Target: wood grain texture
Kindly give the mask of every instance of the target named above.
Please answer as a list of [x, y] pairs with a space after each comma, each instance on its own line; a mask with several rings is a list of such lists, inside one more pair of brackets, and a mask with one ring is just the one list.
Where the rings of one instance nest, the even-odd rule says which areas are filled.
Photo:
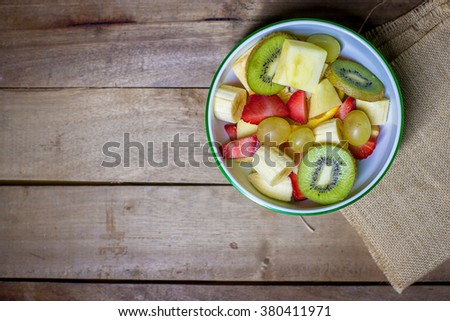
[[[213, 163], [213, 158], [208, 158], [209, 150], [206, 140], [204, 125], [204, 113], [207, 90], [155, 89], [66, 89], [64, 90], [0, 90], [0, 180], [104, 182], [214, 183], [228, 183], [218, 169], [207, 164]], [[175, 148], [169, 145], [176, 140], [175, 134], [179, 134], [179, 141], [186, 142], [192, 133], [199, 146], [194, 149], [193, 159], [201, 165], [195, 166], [194, 162], [189, 163], [188, 148], [180, 148], [180, 161], [186, 163], [185, 167], [178, 166], [175, 160]], [[111, 162], [115, 159], [105, 155], [102, 150], [105, 143], [111, 141], [121, 143], [120, 147], [110, 147], [111, 151], [120, 153], [122, 162], [118, 167], [101, 167], [102, 161]], [[139, 152], [137, 147], [126, 148], [124, 133], [129, 133], [129, 142], [139, 142], [145, 147], [141, 165], [138, 158]], [[161, 164], [165, 153], [168, 166], [149, 164], [149, 159]], [[153, 142], [153, 155], [149, 155], [148, 142]], [[130, 157], [126, 157], [126, 150], [130, 151]], [[124, 162], [129, 158], [129, 166]]]
[[[272, 22], [290, 18], [309, 17], [334, 20], [356, 30], [378, 0], [349, 1], [232, 1], [193, 1], [186, 5], [177, 0], [157, 1], [74, 1], [0, 0], [0, 89], [0, 122], [0, 183], [26, 184], [36, 182], [51, 184], [120, 182], [154, 184], [150, 186], [0, 186], [0, 278], [58, 279], [63, 282], [0, 281], [0, 300], [340, 300], [449, 300], [449, 285], [423, 284], [410, 287], [400, 296], [387, 285], [338, 283], [343, 282], [385, 282], [385, 278], [375, 264], [356, 233], [339, 213], [306, 219], [317, 231], [312, 235], [296, 217], [272, 213], [250, 202], [230, 186], [188, 186], [202, 184], [228, 184], [216, 168], [200, 167], [137, 167], [136, 148], [131, 151], [130, 167], [103, 168], [102, 145], [108, 141], [123, 142], [123, 133], [130, 133], [132, 141], [161, 143], [180, 133], [182, 139], [193, 133], [202, 146], [206, 142], [203, 120], [206, 95], [208, 87], [215, 71], [226, 54], [247, 34]], [[371, 16], [364, 30], [394, 19], [422, 2], [417, 0], [387, 1]], [[450, 262], [446, 262], [421, 281], [450, 281]], [[107, 89], [103, 87], [155, 87], [151, 89]], [[254, 282], [286, 281], [274, 285], [250, 284]], [[290, 284], [291, 280], [309, 284]], [[334, 283], [314, 285], [316, 281]], [[197, 150], [196, 158], [205, 152]]]
[[[166, 5], [161, 2], [155, 6], [151, 3], [133, 5], [130, 0], [120, 5], [82, 4], [57, 4], [53, 7], [36, 4], [28, 5], [5, 3], [0, 7], [0, 21], [4, 21], [0, 30], [0, 87], [208, 87], [215, 71], [226, 54], [247, 34], [271, 22], [286, 18], [312, 16], [337, 20], [348, 26], [357, 28], [369, 10], [378, 1], [367, 1], [350, 4], [346, 2], [328, 3], [289, 1], [285, 3], [266, 1], [261, 2], [229, 1], [222, 3], [196, 2], [192, 5], [180, 7], [177, 1], [169, 1]], [[383, 23], [416, 5], [417, 1], [402, 1], [397, 4], [388, 4], [384, 11], [379, 10], [379, 16]], [[352, 15], [360, 15], [355, 20]]]
[[[142, 24], [158, 22], [176, 21], [180, 22], [225, 19], [259, 21], [271, 22], [276, 20], [300, 17], [310, 17], [326, 19], [333, 19], [351, 26], [355, 28], [359, 27], [365, 16], [379, 1], [374, 0], [352, 1], [354, 2], [342, 1], [305, 0], [299, 1], [292, 0], [272, 1], [268, 0], [252, 1], [227, 0], [221, 1], [198, 0], [190, 2], [188, 6], [182, 4], [177, 0], [155, 1], [135, 1], [129, 0], [105, 3], [94, 1], [67, 1], [61, 2], [56, 0], [44, 2], [35, 0], [8, 1], [4, 0], [0, 4], [0, 30], [35, 29], [46, 29], [77, 26], [84, 24], [98, 24], [131, 23]], [[421, 0], [397, 0], [388, 2], [379, 10], [374, 12], [369, 22], [370, 25], [379, 25], [395, 18], [420, 4]]]
[[221, 61], [239, 40], [251, 31], [253, 27], [251, 23], [228, 21], [208, 21], [204, 22], [180, 22], [156, 23], [149, 25], [128, 24], [83, 26], [48, 30], [0, 31], [0, 87], [208, 87], [215, 72]]
[[249, 301], [272, 300], [292, 301], [349, 300], [355, 301], [378, 300], [400, 301], [405, 300], [450, 300], [450, 285], [429, 285], [425, 284], [413, 285], [400, 295], [387, 285], [291, 285], [287, 284], [279, 285], [261, 285], [195, 284], [124, 284], [92, 283], [20, 282], [14, 282], [2, 281], [0, 285], [0, 300], [49, 300], [53, 301], [64, 300], [117, 300], [156, 301], [160, 300], [171, 301], [187, 300], [191, 301], [200, 300], [230, 300]]
[[[276, 214], [251, 203], [230, 186], [177, 187], [173, 186], [64, 186], [21, 187], [9, 186], [0, 188], [0, 278], [57, 278], [80, 279], [246, 281], [386, 281], [357, 234], [339, 213], [307, 218], [317, 232], [311, 233], [305, 228], [298, 217]], [[426, 277], [428, 281], [448, 281], [450, 274], [449, 262]]]

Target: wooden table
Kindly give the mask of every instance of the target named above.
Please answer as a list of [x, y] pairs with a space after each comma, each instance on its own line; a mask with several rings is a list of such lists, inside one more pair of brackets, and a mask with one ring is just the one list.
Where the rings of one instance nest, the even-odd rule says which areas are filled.
[[[175, 0], [139, 2], [129, 1], [84, 4], [50, 1], [46, 4], [32, 1], [0, 1], [0, 299], [54, 300], [69, 299], [229, 300], [384, 299], [450, 299], [450, 266], [449, 261], [400, 296], [389, 286], [356, 233], [339, 213], [308, 218], [316, 233], [309, 232], [298, 218], [270, 212], [245, 199], [221, 175], [218, 169], [205, 166], [180, 168], [171, 161], [168, 167], [138, 166], [137, 148], [132, 149], [130, 166], [102, 167], [102, 147], [107, 141], [123, 142], [124, 133], [129, 133], [131, 141], [152, 142], [157, 146], [172, 141], [177, 132], [184, 141], [192, 132], [201, 145], [205, 144], [204, 111], [208, 87], [216, 69], [229, 50], [245, 35], [271, 22], [293, 17], [315, 17], [333, 20], [357, 30], [376, 1], [205, 1], [186, 2]], [[366, 25], [365, 30], [395, 18], [418, 5], [420, 1], [390, 1], [375, 12]]]

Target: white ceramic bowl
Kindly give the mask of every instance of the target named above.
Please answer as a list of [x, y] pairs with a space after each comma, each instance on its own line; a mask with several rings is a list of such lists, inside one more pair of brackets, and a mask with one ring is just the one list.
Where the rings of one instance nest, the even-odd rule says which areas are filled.
[[[363, 197], [381, 180], [390, 166], [397, 152], [401, 137], [403, 125], [403, 109], [401, 93], [396, 79], [388, 64], [379, 52], [362, 36], [347, 28], [337, 24], [325, 21], [312, 19], [293, 19], [272, 24], [257, 31], [244, 38], [228, 55], [221, 64], [212, 81], [206, 105], [206, 129], [211, 151], [221, 172], [236, 189], [251, 200], [268, 209], [285, 214], [300, 215], [311, 215], [329, 213], [341, 209]], [[345, 57], [360, 63], [367, 68], [381, 80], [385, 87], [385, 96], [390, 99], [390, 108], [386, 125], [382, 125], [375, 152], [366, 159], [357, 162], [358, 175], [352, 191], [344, 201], [330, 205], [320, 205], [308, 200], [299, 202], [284, 202], [275, 200], [265, 196], [256, 190], [247, 179], [250, 169], [241, 167], [235, 162], [225, 162], [222, 158], [216, 143], [223, 144], [230, 140], [224, 129], [224, 122], [215, 118], [212, 107], [215, 93], [220, 84], [240, 84], [238, 80], [231, 69], [232, 63], [263, 37], [277, 31], [284, 31], [299, 35], [306, 36], [317, 33], [328, 34], [338, 39], [342, 48], [341, 57]]]

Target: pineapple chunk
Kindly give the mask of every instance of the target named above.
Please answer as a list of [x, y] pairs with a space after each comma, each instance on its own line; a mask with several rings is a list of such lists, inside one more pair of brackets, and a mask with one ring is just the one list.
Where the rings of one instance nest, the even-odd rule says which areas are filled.
[[250, 136], [256, 133], [258, 126], [250, 123], [248, 123], [241, 119], [237, 123], [237, 137], [238, 139]]
[[272, 82], [310, 92], [314, 92], [316, 87], [319, 82], [327, 54], [325, 50], [313, 44], [301, 41], [287, 39], [284, 42], [280, 56], [280, 59]]
[[252, 51], [254, 47], [252, 47], [248, 50], [232, 64], [232, 69], [236, 76], [250, 95], [254, 93], [248, 84], [247, 79], [247, 62], [251, 52]]
[[316, 91], [311, 98], [309, 114], [309, 118], [312, 118], [316, 116], [326, 112], [336, 107], [341, 105], [342, 103], [335, 89], [332, 84], [327, 79], [323, 79], [318, 85]]
[[343, 141], [342, 130], [342, 121], [338, 118], [334, 118], [319, 124], [313, 130], [315, 137], [315, 143], [324, 143], [339, 144]]
[[382, 125], [386, 123], [389, 109], [390, 100], [385, 98], [379, 101], [371, 102], [356, 99], [356, 108], [366, 113], [370, 121], [371, 125]]

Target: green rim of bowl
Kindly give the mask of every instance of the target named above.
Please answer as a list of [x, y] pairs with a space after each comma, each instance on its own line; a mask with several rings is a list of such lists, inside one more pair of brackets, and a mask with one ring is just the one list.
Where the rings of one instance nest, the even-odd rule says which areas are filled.
[[[228, 181], [235, 188], [243, 195], [255, 203], [262, 207], [278, 213], [296, 216], [310, 216], [321, 215], [335, 212], [344, 208], [354, 203], [370, 192], [381, 180], [385, 175], [391, 166], [398, 152], [403, 135], [404, 119], [404, 104], [402, 95], [398, 81], [390, 65], [380, 51], [370, 42], [363, 36], [353, 30], [338, 23], [321, 19], [311, 18], [295, 18], [280, 21], [270, 24], [251, 33], [238, 42], [222, 61], [214, 75], [210, 85], [206, 103], [205, 122], [206, 131], [209, 148], [219, 169], [223, 175]], [[237, 49], [241, 44], [254, 35], [270, 27], [289, 22], [294, 22], [296, 21], [313, 21], [320, 22], [336, 26], [346, 30], [359, 38], [373, 49], [379, 56], [387, 67], [391, 75], [395, 82], [400, 101], [401, 117], [399, 138], [393, 155], [389, 163], [384, 171], [378, 179], [365, 192], [350, 202], [337, 207], [331, 210], [325, 210], [312, 213], [295, 213], [274, 208], [269, 205], [265, 205], [261, 204], [248, 195], [246, 191], [234, 184], [232, 180], [223, 168], [219, 158], [214, 151], [210, 133], [208, 114], [209, 114], [209, 103], [212, 92], [212, 87], [215, 82], [218, 75], [224, 64], [228, 59]]]

